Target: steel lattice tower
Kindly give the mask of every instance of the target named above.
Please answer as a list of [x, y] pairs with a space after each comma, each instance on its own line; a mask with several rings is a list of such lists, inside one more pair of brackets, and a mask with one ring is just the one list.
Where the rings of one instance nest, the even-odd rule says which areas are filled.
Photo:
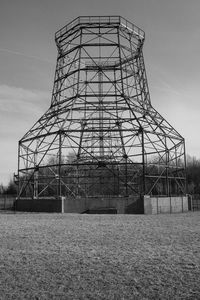
[[64, 196], [68, 197], [115, 196], [168, 195], [182, 195], [186, 193], [185, 166], [185, 145], [183, 137], [152, 107], [149, 93], [142, 50], [145, 36], [143, 31], [120, 16], [103, 17], [78, 17], [56, 33], [55, 37], [58, 53], [51, 104], [46, 112], [23, 137], [19, 142], [18, 169], [18, 177], [19, 187], [18, 198], [28, 197], [35, 198]]

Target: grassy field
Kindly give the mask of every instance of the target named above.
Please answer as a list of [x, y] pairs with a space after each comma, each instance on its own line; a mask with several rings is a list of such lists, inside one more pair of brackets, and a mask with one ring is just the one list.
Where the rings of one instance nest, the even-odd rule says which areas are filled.
[[92, 299], [171, 299], [200, 299], [200, 212], [183, 214], [147, 216], [143, 215], [89, 215], [63, 214], [0, 214], [0, 299]]

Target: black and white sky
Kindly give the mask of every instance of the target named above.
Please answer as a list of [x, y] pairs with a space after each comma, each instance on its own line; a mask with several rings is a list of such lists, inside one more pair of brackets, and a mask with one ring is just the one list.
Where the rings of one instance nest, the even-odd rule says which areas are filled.
[[78, 16], [88, 15], [121, 15], [145, 31], [146, 37], [144, 48], [144, 56], [152, 104], [161, 114], [186, 140], [186, 149], [188, 154], [200, 158], [200, 57], [200, 0], [85, 0], [0, 0], [0, 130], [0, 183], [7, 184], [9, 180], [17, 170], [17, 162], [18, 142], [50, 105], [56, 61], [57, 52], [54, 40], [54, 33], [60, 28]]

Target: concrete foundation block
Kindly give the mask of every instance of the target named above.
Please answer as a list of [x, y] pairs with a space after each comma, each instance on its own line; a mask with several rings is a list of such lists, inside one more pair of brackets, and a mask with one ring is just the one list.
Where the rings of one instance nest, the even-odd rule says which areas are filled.
[[187, 196], [167, 197], [150, 197], [149, 195], [145, 195], [144, 198], [144, 214], [151, 214], [170, 213], [175, 213], [184, 212], [188, 211], [188, 198]]

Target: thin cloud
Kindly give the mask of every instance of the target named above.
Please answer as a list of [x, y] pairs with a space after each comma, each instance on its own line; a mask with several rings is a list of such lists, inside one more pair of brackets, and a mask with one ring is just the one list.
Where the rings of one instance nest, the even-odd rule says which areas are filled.
[[10, 178], [10, 174], [13, 174], [17, 169], [17, 152], [18, 142], [22, 137], [41, 116], [50, 105], [49, 93], [42, 91], [30, 90], [22, 88], [5, 85], [0, 85], [0, 138], [1, 142], [0, 153], [0, 182], [7, 184]]
[[53, 65], [55, 64], [51, 61], [43, 58], [41, 58], [37, 56], [32, 55], [28, 55], [24, 53], [17, 51], [9, 50], [11, 49], [0, 48], [1, 53], [2, 52], [9, 53], [9, 54], [22, 56], [27, 58], [37, 60], [39, 61], [48, 63]]
[[36, 114], [41, 113], [44, 108], [48, 104], [50, 95], [49, 93], [42, 91], [34, 91], [22, 88], [5, 85], [0, 85], [0, 112], [6, 112], [10, 114], [13, 113], [18, 113], [27, 115], [28, 114], [34, 115]]

